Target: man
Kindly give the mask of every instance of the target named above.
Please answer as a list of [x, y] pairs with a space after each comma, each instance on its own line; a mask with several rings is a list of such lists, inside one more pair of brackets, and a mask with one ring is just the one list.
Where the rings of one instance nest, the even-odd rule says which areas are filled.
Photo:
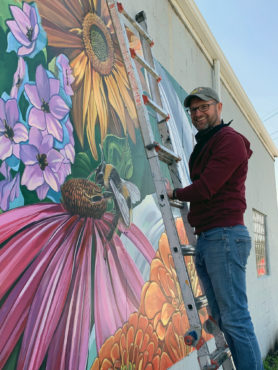
[[190, 113], [192, 122], [198, 131], [196, 138], [197, 143], [191, 155], [189, 162], [190, 173], [192, 184], [184, 188], [176, 189], [167, 189], [168, 198], [183, 201], [190, 202], [190, 207], [188, 219], [197, 234], [196, 257], [196, 268], [209, 303], [212, 317], [208, 323], [212, 324], [215, 320], [223, 332], [232, 353], [233, 359], [237, 370], [263, 370], [261, 356], [248, 308], [246, 292], [246, 274], [245, 269], [251, 246], [251, 240], [247, 229], [244, 225], [243, 215], [246, 208], [245, 191], [245, 182], [247, 174], [248, 160], [252, 153], [248, 140], [242, 135], [230, 127], [221, 120], [222, 104], [215, 90], [207, 87], [200, 87], [195, 89], [186, 97], [184, 104]]

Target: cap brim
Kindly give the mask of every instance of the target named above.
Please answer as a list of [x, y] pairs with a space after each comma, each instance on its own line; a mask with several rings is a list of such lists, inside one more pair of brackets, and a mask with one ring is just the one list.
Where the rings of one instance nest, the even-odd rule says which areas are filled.
[[202, 94], [192, 94], [191, 96], [191, 94], [187, 96], [184, 101], [184, 105], [187, 109], [190, 105], [190, 102], [192, 98], [196, 97], [202, 100], [207, 101], [208, 101], [214, 98], [212, 98]]

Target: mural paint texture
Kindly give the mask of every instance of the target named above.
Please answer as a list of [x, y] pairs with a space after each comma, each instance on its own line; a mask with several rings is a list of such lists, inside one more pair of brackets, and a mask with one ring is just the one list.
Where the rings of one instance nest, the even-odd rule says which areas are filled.
[[[38, 0], [34, 2], [15, 0], [2, 0], [0, 22], [0, 279], [0, 369], [166, 369], [193, 350], [184, 344], [183, 336], [189, 327], [173, 262], [154, 193], [154, 188], [141, 137], [132, 94], [105, 0]], [[184, 130], [182, 123], [187, 119], [178, 97], [179, 89], [159, 65], [164, 76], [163, 89], [172, 96], [165, 102], [179, 119], [170, 123], [176, 147], [184, 158], [184, 178], [186, 183], [188, 153], [192, 146], [192, 133], [190, 125]], [[200, 294], [196, 273], [191, 258], [186, 257], [195, 294]], [[177, 217], [176, 221], [181, 243], [186, 243], [186, 234], [181, 219]], [[129, 31], [130, 42], [140, 49], [139, 40]]]

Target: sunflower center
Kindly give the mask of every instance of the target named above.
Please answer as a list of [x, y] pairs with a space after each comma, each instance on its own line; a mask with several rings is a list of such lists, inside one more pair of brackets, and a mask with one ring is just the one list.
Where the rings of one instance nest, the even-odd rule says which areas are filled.
[[88, 13], [85, 17], [83, 21], [83, 25], [82, 32], [86, 53], [90, 60], [92, 64], [93, 69], [102, 75], [107, 75], [111, 73], [114, 63], [114, 51], [113, 42], [109, 31], [102, 19], [94, 13]]
[[4, 133], [5, 137], [6, 137], [11, 140], [12, 140], [14, 136], [14, 132], [12, 128], [7, 124], [6, 120], [4, 120], [5, 131]]
[[99, 60], [103, 62], [107, 60], [108, 54], [108, 47], [105, 36], [104, 35], [102, 31], [95, 25], [94, 24], [91, 28], [91, 42], [92, 48], [95, 54], [98, 58]]
[[38, 154], [36, 157], [38, 161], [40, 167], [43, 172], [48, 165], [47, 159], [47, 155], [45, 154]]

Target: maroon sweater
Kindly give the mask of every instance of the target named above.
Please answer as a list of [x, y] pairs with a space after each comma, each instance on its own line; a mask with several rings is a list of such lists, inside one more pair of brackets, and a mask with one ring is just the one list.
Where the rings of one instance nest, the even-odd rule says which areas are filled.
[[198, 142], [191, 155], [189, 163], [190, 173], [192, 184], [182, 189], [175, 189], [175, 195], [178, 200], [190, 202], [190, 208], [188, 216], [189, 223], [194, 227], [197, 234], [215, 227], [222, 227], [233, 226], [239, 224], [244, 224], [243, 215], [246, 208], [245, 191], [245, 183], [248, 167], [248, 160], [252, 154], [249, 141], [242, 135], [227, 125], [223, 124], [215, 127]]

